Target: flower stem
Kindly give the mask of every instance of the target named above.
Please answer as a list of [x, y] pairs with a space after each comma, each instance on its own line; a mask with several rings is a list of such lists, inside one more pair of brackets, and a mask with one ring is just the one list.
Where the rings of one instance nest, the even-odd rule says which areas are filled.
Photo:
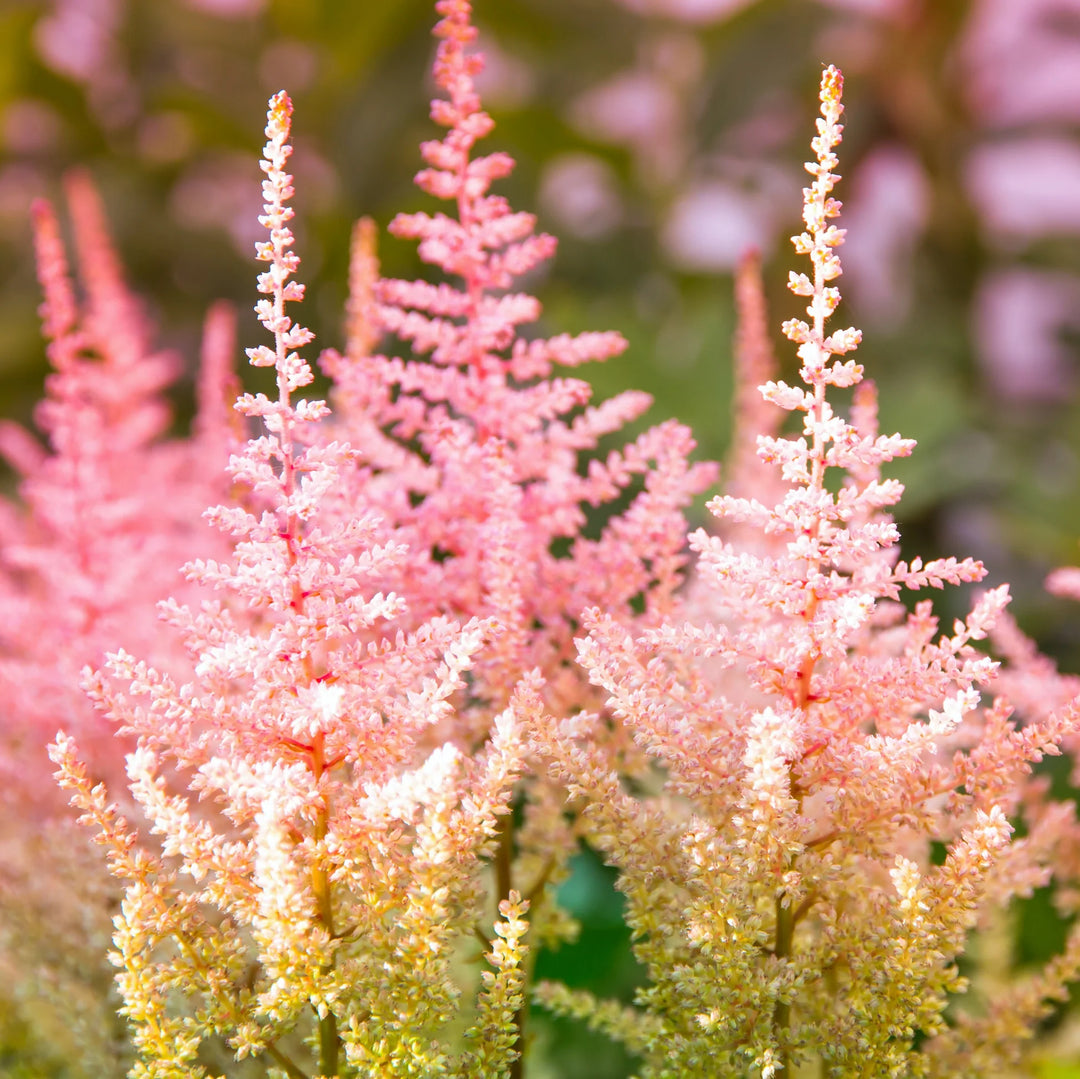
[[[776, 1079], [786, 1079], [790, 1074], [786, 1041], [791, 1018], [791, 1004], [783, 1000], [776, 1000], [773, 1016], [774, 1033], [779, 1046], [780, 1065], [775, 1073]], [[795, 923], [795, 916], [789, 906], [784, 905], [783, 897], [777, 897], [776, 902], [776, 928], [774, 954], [778, 958], [785, 958], [791, 954]]]
[[[499, 833], [499, 841], [495, 859], [496, 893], [499, 899], [509, 898], [513, 888], [512, 865], [514, 842], [514, 832], [513, 811], [503, 817]], [[513, 1021], [518, 1051], [518, 1055], [510, 1065], [508, 1079], [524, 1079], [524, 1030], [528, 1004], [527, 996], [523, 996], [522, 1003], [515, 1013]]]

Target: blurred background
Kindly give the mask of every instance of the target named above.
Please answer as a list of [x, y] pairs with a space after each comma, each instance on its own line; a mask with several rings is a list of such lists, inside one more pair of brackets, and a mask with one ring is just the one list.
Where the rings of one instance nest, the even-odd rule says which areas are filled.
[[[916, 455], [893, 469], [909, 486], [898, 514], [909, 553], [983, 557], [995, 582], [1011, 581], [1020, 624], [1069, 669], [1080, 670], [1080, 612], [1041, 591], [1046, 570], [1080, 556], [1080, 0], [475, 0], [486, 64], [481, 90], [498, 127], [488, 146], [511, 152], [519, 168], [499, 189], [561, 239], [558, 257], [530, 286], [545, 304], [544, 331], [620, 329], [632, 342], [628, 355], [587, 373], [602, 396], [633, 385], [654, 393], [653, 423], [674, 415], [696, 429], [703, 457], [724, 457], [731, 427], [732, 268], [748, 246], [762, 251], [774, 325], [801, 312], [783, 284], [797, 261], [786, 238], [797, 231], [821, 65], [834, 62], [845, 71], [846, 132], [841, 154], [845, 277], [839, 323], [864, 329], [860, 358], [881, 390], [883, 427], [919, 439]], [[86, 165], [103, 191], [124, 265], [159, 326], [159, 343], [181, 351], [192, 371], [204, 309], [217, 297], [232, 298], [244, 313], [253, 305], [262, 130], [268, 94], [285, 87], [293, 97], [299, 250], [310, 301], [305, 316], [323, 346], [340, 344], [351, 220], [367, 213], [383, 228], [396, 212], [431, 206], [412, 185], [420, 141], [436, 133], [429, 119], [432, 2], [416, 0], [0, 0], [0, 413], [28, 422], [45, 374], [27, 210], [35, 196], [58, 197], [65, 170]], [[632, 981], [615, 897], [600, 865], [585, 855], [567, 898], [592, 934], [583, 955], [542, 956], [542, 971], [594, 986], [601, 966], [623, 993]], [[625, 1064], [542, 1020], [536, 1036], [582, 1060], [591, 1079], [625, 1074]], [[419, 274], [414, 246], [384, 237], [380, 250], [387, 275]], [[796, 378], [793, 351], [775, 331], [784, 377]], [[191, 382], [178, 389], [178, 430], [190, 413]], [[245, 344], [258, 343], [261, 332], [250, 315], [240, 331]], [[579, 1074], [565, 1061], [552, 1074]]]

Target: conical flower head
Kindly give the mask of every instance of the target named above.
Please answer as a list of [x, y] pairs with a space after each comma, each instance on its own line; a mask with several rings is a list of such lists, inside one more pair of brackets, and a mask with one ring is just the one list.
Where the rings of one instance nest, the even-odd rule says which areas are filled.
[[[218, 595], [195, 610], [169, 600], [161, 610], [190, 653], [194, 675], [185, 685], [124, 651], [86, 682], [92, 701], [138, 743], [126, 760], [130, 791], [159, 845], [137, 835], [87, 775], [72, 738], [62, 733], [51, 748], [60, 781], [109, 853], [111, 871], [126, 888], [113, 939], [119, 986], [146, 1074], [188, 1074], [208, 1037], [223, 1036], [237, 1057], [260, 1056], [289, 1074], [337, 1075], [347, 1059], [370, 1064], [369, 1074], [429, 1074], [449, 1067], [453, 1047], [443, 1040], [463, 988], [451, 961], [460, 941], [484, 931], [481, 874], [522, 765], [521, 723], [539, 693], [534, 680], [523, 682], [490, 722], [485, 744], [467, 757], [453, 736], [455, 708], [466, 696], [468, 672], [496, 629], [490, 619], [409, 621], [406, 602], [378, 582], [408, 578], [407, 548], [346, 477], [356, 466], [354, 449], [326, 438], [328, 407], [294, 396], [313, 376], [300, 351], [313, 337], [288, 311], [303, 294], [291, 228], [290, 101], [283, 92], [270, 100], [266, 130], [262, 263], [256, 312], [275, 343], [248, 350], [252, 364], [275, 368], [278, 395], [242, 394], [235, 407], [262, 427], [229, 462], [237, 502], [212, 508], [207, 516], [234, 541], [230, 559], [189, 562], [186, 574]], [[517, 1053], [490, 1018], [507, 1012], [520, 984], [526, 902], [510, 894], [494, 934], [514, 943], [487, 953], [497, 974], [480, 990], [473, 1042], [478, 1057], [503, 1070]]]
[[[600, 405], [590, 404], [591, 387], [579, 378], [553, 377], [554, 369], [615, 357], [627, 344], [617, 332], [539, 337], [522, 328], [541, 317], [540, 303], [514, 286], [555, 251], [555, 239], [537, 231], [533, 214], [516, 212], [491, 186], [508, 174], [514, 163], [506, 153], [476, 153], [494, 126], [478, 97], [474, 79], [483, 65], [467, 0], [441, 0], [435, 74], [442, 95], [432, 103], [431, 116], [447, 133], [421, 146], [426, 166], [416, 178], [421, 189], [448, 205], [445, 211], [397, 215], [390, 227], [395, 236], [418, 240], [420, 257], [447, 273], [447, 282], [380, 280], [369, 304], [356, 297], [350, 307], [411, 346], [412, 359], [362, 355], [352, 346], [345, 356], [324, 357], [342, 400], [342, 425], [351, 440], [369, 450], [386, 516], [400, 523], [416, 560], [408, 602], [418, 616], [443, 611], [499, 616], [504, 631], [478, 677], [478, 691], [498, 707], [522, 673], [537, 666], [549, 674], [555, 696], [569, 699], [582, 690], [571, 670], [573, 628], [585, 606], [602, 602], [631, 620], [643, 604], [652, 618], [674, 603], [684, 561], [685, 525], [681, 510], [712, 476], [712, 469], [687, 462], [694, 445], [688, 430], [673, 422], [647, 432], [626, 449], [589, 461], [600, 439], [639, 417], [651, 403], [645, 394], [625, 393]], [[612, 520], [596, 539], [583, 538], [591, 507], [600, 507], [633, 491], [631, 510]], [[369, 280], [370, 256], [358, 245], [356, 281]]]
[[[801, 433], [758, 437], [759, 458], [779, 473], [775, 505], [728, 495], [709, 503], [715, 515], [740, 527], [690, 537], [699, 557], [693, 621], [672, 620], [636, 632], [598, 608], [587, 612], [578, 652], [592, 683], [606, 692], [610, 718], [589, 713], [549, 723], [546, 744], [555, 769], [589, 805], [584, 818], [588, 839], [618, 868], [638, 956], [650, 974], [634, 1008], [621, 1011], [555, 987], [541, 987], [541, 999], [560, 1012], [591, 1018], [645, 1058], [644, 1076], [791, 1074], [803, 1064], [836, 1075], [966, 1074], [967, 1048], [946, 1029], [945, 1006], [966, 985], [953, 966], [978, 918], [1047, 877], [1068, 836], [1068, 807], [1036, 807], [1027, 818], [1040, 839], [1014, 842], [1009, 817], [1020, 812], [1030, 765], [1057, 748], [1078, 719], [1076, 708], [1041, 714], [1020, 730], [1004, 697], [982, 705], [998, 666], [980, 647], [1008, 600], [1007, 588], [990, 590], [944, 635], [925, 600], [909, 611], [898, 602], [902, 590], [978, 581], [984, 570], [975, 560], [897, 561], [898, 529], [886, 513], [903, 489], [881, 475], [882, 464], [911, 451], [913, 442], [878, 433], [873, 390], [849, 354], [859, 341], [857, 330], [826, 330], [839, 299], [840, 204], [834, 197], [841, 111], [839, 71], [828, 67], [821, 81], [821, 105], [797, 251], [810, 258], [814, 275], [792, 273], [791, 290], [808, 301], [808, 318], [784, 325], [801, 358], [802, 386], [770, 381], [760, 388], [765, 400], [801, 417]], [[996, 1043], [985, 1059], [1010, 1052], [1002, 1019], [979, 1026]], [[855, 387], [850, 420], [833, 410], [832, 391]], [[1045, 983], [1057, 985], [1075, 968], [1079, 942]], [[930, 1059], [957, 1062], [956, 1070], [934, 1071]]]

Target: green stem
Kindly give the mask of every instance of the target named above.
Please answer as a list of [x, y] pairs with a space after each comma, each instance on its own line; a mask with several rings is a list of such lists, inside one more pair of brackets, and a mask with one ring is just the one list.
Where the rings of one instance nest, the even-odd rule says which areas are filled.
[[283, 1053], [271, 1044], [267, 1046], [266, 1052], [286, 1073], [292, 1079], [308, 1079], [308, 1075]]
[[508, 897], [513, 887], [512, 872], [513, 846], [514, 846], [513, 833], [514, 828], [512, 811], [504, 815], [499, 831], [494, 867], [496, 878], [496, 909], [500, 900]]
[[[335, 1015], [331, 1012], [319, 1019], [319, 1075], [330, 1077], [339, 1075], [340, 1039]], [[312, 885], [321, 920], [331, 939], [336, 936], [331, 887], [331, 882], [324, 866], [317, 863], [312, 869]], [[329, 826], [330, 809], [325, 804], [316, 823], [315, 836], [318, 846], [325, 839]], [[321, 735], [316, 738], [313, 757], [313, 769], [317, 777], [321, 776], [323, 768], [323, 748]], [[334, 961], [332, 956], [327, 969], [333, 969]]]
[[[790, 1074], [786, 1042], [791, 1019], [791, 1006], [787, 1001], [778, 1000], [774, 1006], [773, 1021], [775, 1036], [780, 1045], [780, 1065], [776, 1073], [777, 1079], [786, 1079]], [[776, 930], [774, 954], [780, 959], [791, 955], [795, 924], [795, 918], [791, 910], [783, 904], [783, 896], [776, 899]]]
[[[499, 899], [508, 898], [513, 888], [512, 867], [514, 836], [513, 812], [508, 812], [503, 819], [499, 834], [499, 842], [495, 857], [496, 893]], [[528, 1004], [527, 995], [523, 995], [522, 1003], [515, 1013], [513, 1024], [516, 1031], [516, 1040], [518, 1055], [510, 1066], [508, 1079], [524, 1079], [524, 1030]]]
[[320, 1063], [320, 1076], [338, 1076], [340, 1042], [336, 1018], [332, 1012], [319, 1021]]

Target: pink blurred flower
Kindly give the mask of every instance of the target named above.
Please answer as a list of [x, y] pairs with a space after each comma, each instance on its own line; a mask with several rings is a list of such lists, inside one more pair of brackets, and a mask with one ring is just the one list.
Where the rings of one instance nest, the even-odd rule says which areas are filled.
[[721, 180], [694, 184], [677, 198], [669, 213], [661, 234], [662, 243], [669, 258], [680, 268], [701, 272], [731, 271], [742, 257], [750, 249], [766, 249], [770, 244], [773, 225], [773, 209], [767, 201], [751, 192]]
[[257, 220], [258, 200], [250, 186], [250, 162], [242, 155], [237, 153], [205, 156], [187, 165], [174, 185], [170, 195], [171, 211], [175, 218], [195, 227], [222, 229], [229, 235], [236, 250], [246, 256], [259, 235]]
[[41, 312], [51, 371], [34, 419], [47, 444], [12, 423], [0, 424], [0, 450], [18, 474], [18, 499], [0, 499], [0, 688], [5, 704], [0, 736], [0, 943], [4, 1006], [30, 1018], [28, 1030], [63, 1032], [46, 1054], [67, 1055], [74, 1075], [116, 1074], [128, 1050], [117, 1030], [104, 949], [118, 897], [99, 862], [91, 862], [49, 777], [45, 744], [61, 726], [78, 734], [95, 780], [122, 778], [125, 742], [88, 701], [81, 688], [85, 667], [101, 661], [107, 649], [123, 643], [140, 647], [166, 669], [184, 671], [183, 654], [163, 639], [154, 603], [170, 590], [191, 595], [176, 571], [193, 554], [221, 553], [200, 517], [203, 505], [223, 493], [217, 474], [232, 447], [229, 429], [215, 406], [228, 388], [234, 356], [227, 309], [218, 307], [208, 332], [199, 389], [201, 411], [197, 433], [185, 441], [165, 437], [171, 416], [164, 392], [179, 373], [177, 357], [155, 350], [141, 302], [127, 288], [106, 231], [102, 204], [88, 176], [76, 172], [66, 184], [83, 298], [76, 295], [56, 215], [44, 201], [34, 206], [38, 274], [44, 296]]
[[541, 177], [539, 196], [541, 206], [550, 220], [564, 232], [589, 240], [599, 239], [607, 235], [621, 223], [624, 213], [618, 178], [613, 169], [598, 156], [582, 153], [556, 155], [546, 163]]
[[88, 82], [98, 76], [111, 60], [115, 37], [119, 28], [124, 9], [124, 0], [53, 0], [52, 14], [38, 23], [35, 34], [37, 47], [46, 63], [58, 72], [80, 81]]
[[857, 307], [869, 318], [882, 325], [896, 325], [909, 314], [913, 291], [911, 261], [926, 225], [930, 194], [927, 176], [914, 154], [897, 145], [886, 145], [876, 149], [861, 162], [852, 175], [850, 193], [844, 204], [846, 222], [850, 236], [845, 247], [845, 259], [850, 279], [848, 291]]
[[1078, 0], [978, 0], [966, 29], [961, 52], [966, 74], [963, 85], [968, 99], [983, 124], [991, 128], [1006, 128], [1037, 123], [1075, 124], [1080, 118], [1080, 39], [1075, 32], [1075, 22], [1080, 13]]
[[572, 123], [584, 134], [599, 141], [626, 145], [633, 150], [638, 170], [649, 184], [665, 183], [678, 174], [684, 164], [688, 149], [685, 130], [685, 119], [678, 86], [669, 78], [648, 66], [640, 66], [613, 77], [606, 82], [587, 91], [573, 103], [570, 115]]
[[679, 106], [672, 90], [653, 74], [643, 71], [629, 71], [585, 93], [575, 104], [572, 115], [576, 124], [584, 133], [610, 141], [633, 144], [650, 143], [662, 138], [664, 132], [674, 126]]
[[1018, 267], [993, 272], [981, 281], [975, 304], [972, 327], [980, 356], [993, 387], [1003, 398], [1024, 402], [1062, 401], [1076, 388], [1076, 379], [1072, 351], [1064, 342], [1065, 331], [1080, 332], [1080, 279], [1074, 275]]
[[1057, 233], [1080, 234], [1080, 145], [1065, 137], [1034, 135], [983, 142], [972, 151], [966, 165], [967, 184], [984, 223], [988, 237], [1000, 243], [1026, 242]]
[[475, 81], [477, 90], [488, 104], [497, 108], [511, 111], [522, 107], [535, 98], [538, 81], [536, 72], [527, 61], [504, 50], [492, 36], [482, 36], [483, 69], [476, 74]]
[[727, 18], [756, 2], [756, 0], [618, 0], [623, 6], [640, 15], [664, 16], [691, 23], [707, 23]]
[[262, 12], [266, 6], [266, 0], [182, 0], [182, 2], [195, 9], [204, 11], [225, 18], [240, 18], [251, 17]]
[[126, 11], [126, 0], [52, 0], [52, 13], [36, 24], [34, 34], [36, 48], [44, 63], [61, 75], [85, 86], [90, 103], [106, 126], [113, 127], [129, 122], [138, 112], [140, 105], [137, 91], [120, 50], [119, 36]]

